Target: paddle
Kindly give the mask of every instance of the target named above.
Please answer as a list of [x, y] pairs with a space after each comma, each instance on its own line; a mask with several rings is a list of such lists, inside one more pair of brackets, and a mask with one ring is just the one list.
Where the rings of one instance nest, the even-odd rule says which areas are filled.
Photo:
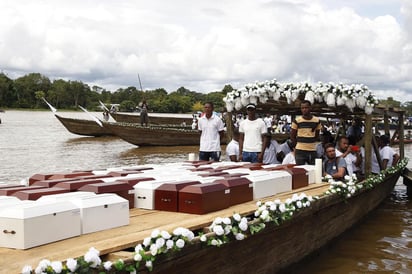
[[106, 107], [104, 103], [99, 100], [99, 102], [105, 111], [109, 112], [110, 110]]
[[86, 110], [86, 109], [79, 105], [79, 109], [80, 108], [90, 116], [100, 127], [103, 127], [103, 125], [101, 121], [96, 117]]
[[53, 113], [56, 113], [57, 111], [57, 109], [55, 108], [48, 102], [47, 101], [44, 97], [42, 97], [43, 101], [47, 104]]

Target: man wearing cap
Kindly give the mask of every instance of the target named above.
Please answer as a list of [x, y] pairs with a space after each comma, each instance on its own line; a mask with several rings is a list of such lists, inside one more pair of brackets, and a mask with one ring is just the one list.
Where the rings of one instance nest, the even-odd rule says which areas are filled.
[[307, 100], [301, 101], [301, 108], [302, 116], [298, 117], [292, 122], [291, 131], [291, 139], [295, 147], [295, 154], [296, 164], [299, 165], [309, 164], [314, 165], [317, 156], [316, 147], [318, 142], [321, 125], [319, 118], [311, 114], [311, 102]]
[[221, 154], [220, 140], [223, 135], [224, 131], [224, 124], [222, 120], [214, 114], [213, 115], [214, 106], [212, 102], [208, 102], [204, 104], [204, 110], [205, 114], [199, 119], [198, 124], [198, 129], [201, 133], [200, 140], [199, 156], [199, 160], [210, 161], [208, 160], [219, 161]]
[[247, 114], [247, 119], [243, 120], [240, 124], [239, 129], [240, 134], [239, 139], [239, 151], [241, 152], [239, 156], [239, 161], [244, 161], [253, 163], [262, 162], [263, 158], [264, 151], [266, 147], [266, 142], [265, 133], [267, 133], [266, 125], [262, 119], [256, 117], [256, 105], [250, 103], [246, 106]]

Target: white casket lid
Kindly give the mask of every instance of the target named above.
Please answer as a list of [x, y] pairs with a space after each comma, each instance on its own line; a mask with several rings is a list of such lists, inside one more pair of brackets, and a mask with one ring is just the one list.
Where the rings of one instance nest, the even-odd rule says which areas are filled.
[[0, 218], [22, 219], [26, 219], [51, 214], [70, 211], [79, 211], [78, 207], [69, 201], [57, 201], [53, 202], [45, 201], [41, 202], [39, 201], [35, 201], [31, 203], [24, 203], [15, 205], [11, 207], [0, 209]]
[[113, 193], [106, 193], [102, 194], [98, 194], [93, 196], [85, 196], [76, 198], [71, 200], [71, 202], [77, 206], [79, 208], [87, 208], [104, 205], [110, 205], [124, 203], [128, 203], [129, 201]]

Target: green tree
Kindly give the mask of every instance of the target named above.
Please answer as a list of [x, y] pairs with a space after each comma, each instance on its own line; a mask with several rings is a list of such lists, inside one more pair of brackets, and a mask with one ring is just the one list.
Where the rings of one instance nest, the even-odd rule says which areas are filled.
[[14, 81], [15, 84], [17, 101], [15, 105], [16, 107], [27, 108], [35, 108], [37, 104], [35, 96], [35, 92], [40, 90], [47, 91], [51, 88], [51, 84], [50, 80], [46, 77], [38, 73], [32, 73], [19, 78]]
[[14, 87], [14, 83], [12, 79], [11, 79], [3, 73], [0, 73], [0, 106], [11, 107], [17, 100], [16, 93]]

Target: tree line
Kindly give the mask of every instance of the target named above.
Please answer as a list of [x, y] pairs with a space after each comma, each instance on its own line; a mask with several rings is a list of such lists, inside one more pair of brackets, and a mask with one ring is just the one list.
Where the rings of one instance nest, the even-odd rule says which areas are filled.
[[88, 109], [96, 111], [101, 110], [99, 100], [107, 105], [114, 104], [119, 104], [119, 111], [135, 111], [137, 105], [145, 99], [148, 103], [151, 111], [165, 113], [188, 113], [203, 110], [203, 104], [206, 102], [213, 102], [217, 111], [223, 110], [224, 106], [223, 97], [234, 89], [229, 85], [225, 85], [221, 91], [217, 91], [206, 93], [191, 91], [183, 87], [178, 88], [176, 91], [169, 93], [164, 89], [160, 88], [153, 90], [140, 90], [133, 86], [125, 88], [120, 88], [115, 91], [110, 91], [97, 86], [90, 86], [80, 81], [75, 81], [59, 79], [51, 81], [49, 78], [39, 73], [31, 73], [13, 80], [3, 73], [0, 73], [0, 108], [43, 109], [49, 108], [42, 99], [43, 97], [55, 107], [58, 109], [78, 109], [79, 105]]
[[[97, 86], [90, 86], [80, 81], [75, 81], [59, 79], [51, 81], [49, 78], [39, 73], [31, 73], [13, 80], [3, 73], [0, 73], [0, 108], [47, 109], [48, 107], [42, 100], [43, 97], [54, 106], [58, 109], [78, 109], [79, 105], [91, 110], [97, 111], [101, 109], [99, 101], [109, 104], [119, 104], [119, 111], [135, 111], [138, 104], [144, 100], [147, 101], [152, 112], [170, 113], [188, 113], [203, 110], [203, 104], [206, 102], [213, 102], [217, 111], [223, 111], [224, 107], [223, 97], [229, 92], [233, 91], [232, 85], [225, 85], [221, 91], [217, 91], [206, 93], [191, 91], [183, 87], [178, 88], [176, 91], [169, 93], [164, 89], [160, 88], [152, 90], [140, 90], [133, 86], [125, 88], [120, 88], [115, 91], [110, 91]], [[407, 116], [412, 116], [412, 102], [402, 103], [393, 99], [391, 96], [384, 100], [380, 100], [380, 103], [392, 107], [399, 107], [405, 110]]]

